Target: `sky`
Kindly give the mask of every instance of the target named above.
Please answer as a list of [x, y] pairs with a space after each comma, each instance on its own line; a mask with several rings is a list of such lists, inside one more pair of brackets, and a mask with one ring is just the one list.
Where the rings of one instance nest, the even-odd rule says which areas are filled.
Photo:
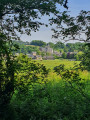
[[[35, 32], [31, 32], [31, 36], [29, 36], [25, 35], [25, 34], [21, 36], [21, 40], [31, 42], [33, 40], [40, 40], [44, 41], [48, 43], [49, 42], [54, 42], [54, 43], [58, 41], [57, 39], [52, 39], [52, 34], [53, 34], [50, 27], [46, 28], [47, 27], [42, 26], [39, 31]], [[83, 10], [90, 11], [90, 0], [68, 0], [68, 7], [69, 7], [68, 11], [70, 11], [71, 16], [77, 16], [80, 11]], [[42, 21], [43, 21], [47, 22], [47, 18], [48, 19], [45, 15], [42, 19]], [[64, 9], [66, 12], [66, 9], [62, 7], [59, 6], [62, 12]], [[75, 41], [70, 41], [73, 42]]]

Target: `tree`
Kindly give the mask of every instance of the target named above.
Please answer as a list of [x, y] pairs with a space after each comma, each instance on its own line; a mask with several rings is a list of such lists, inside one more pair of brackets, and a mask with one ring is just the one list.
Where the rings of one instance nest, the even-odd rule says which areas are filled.
[[81, 52], [78, 52], [75, 56], [76, 60], [80, 61], [79, 60], [81, 61], [83, 59], [83, 55], [84, 53], [80, 51]]
[[33, 45], [38, 46], [42, 46], [42, 47], [46, 46], [46, 42], [44, 42], [40, 40], [33, 40], [33, 42], [32, 40], [30, 44]]
[[58, 41], [54, 46], [54, 49], [59, 49], [64, 48], [64, 44], [62, 42]]
[[[60, 39], [65, 41], [66, 42], [70, 40], [75, 40], [87, 42], [87, 43], [90, 42], [90, 25], [89, 27], [90, 21], [90, 15], [89, 17], [90, 11], [84, 11], [82, 10], [79, 15], [75, 17], [71, 17], [71, 16], [66, 13], [68, 12], [63, 12], [61, 16], [57, 16], [57, 19], [52, 19], [51, 22], [53, 22], [57, 24], [57, 28], [56, 26], [57, 29], [51, 29], [53, 30], [55, 34], [54, 33], [53, 37], [60, 38]], [[85, 36], [85, 38], [81, 37], [84, 36]]]
[[[89, 48], [87, 52], [87, 57], [85, 57], [85, 60], [84, 58], [82, 62], [84, 65], [84, 62], [86, 67], [86, 64], [88, 69], [88, 64], [86, 63], [89, 63], [90, 55], [90, 14], [89, 16], [90, 12], [90, 11], [84, 11], [82, 10], [78, 16], [74, 17], [69, 17], [71, 16], [66, 13], [68, 12], [62, 12], [64, 13], [60, 16], [56, 16], [58, 17], [55, 19], [51, 19], [51, 23], [55, 23], [57, 24], [57, 28], [56, 26], [57, 29], [52, 29], [54, 33], [53, 37], [57, 38], [61, 38], [60, 39], [65, 41], [66, 42], [70, 40], [76, 40], [85, 42], [85, 43]], [[85, 49], [85, 48], [86, 47], [82, 48]]]
[[86, 51], [85, 49], [83, 56], [82, 57], [82, 63], [85, 67], [86, 69], [90, 71], [90, 43], [89, 43], [85, 44]]
[[[11, 33], [13, 37], [12, 37], [14, 40], [17, 34], [16, 31], [17, 31], [23, 34], [24, 33], [28, 34], [29, 35], [33, 29], [34, 31], [38, 30], [40, 27], [40, 25], [45, 25], [45, 23], [39, 22], [38, 18], [39, 19], [40, 19], [45, 15], [49, 16], [49, 19], [51, 13], [55, 15], [59, 13], [59, 10], [57, 10], [57, 5], [55, 4], [64, 5], [65, 3], [65, 7], [67, 5], [65, 1], [68, 1], [66, 0], [51, 0], [53, 1], [49, 0], [4, 0], [0, 1], [0, 27], [1, 27], [0, 31], [1, 31], [11, 36]], [[4, 19], [5, 14], [7, 17]], [[26, 29], [23, 29], [24, 28]]]
[[46, 44], [48, 45], [52, 48], [54, 48], [54, 43], [50, 42]]
[[62, 56], [65, 60], [67, 58], [67, 54], [64, 52], [63, 52]]
[[[11, 39], [19, 39], [19, 38], [16, 31], [17, 31], [22, 34], [25, 33], [28, 35], [30, 34], [31, 30], [33, 30], [35, 31], [39, 29], [40, 25], [45, 25], [44, 23], [37, 21], [37, 19], [41, 19], [41, 16], [46, 15], [50, 16], [50, 13], [54, 14], [54, 15], [59, 13], [56, 6], [57, 2], [60, 5], [64, 5], [64, 3], [66, 0], [29, 0], [1, 0], [0, 3], [0, 97], [0, 109], [3, 111], [0, 111], [0, 119], [4, 119], [4, 118], [5, 112], [4, 110], [7, 105], [9, 104], [14, 91], [15, 86], [14, 85], [15, 79], [14, 75], [15, 71], [17, 65], [15, 65], [15, 61], [14, 57], [12, 53], [13, 50], [17, 50], [15, 49], [19, 47], [15, 44], [14, 46], [12, 43]], [[45, 69], [44, 66], [43, 69]], [[5, 119], [9, 119], [7, 118], [5, 118]]]
[[13, 41], [7, 40], [7, 39], [5, 35], [1, 33], [0, 34], [0, 119], [3, 119], [7, 110], [7, 106], [9, 105], [11, 99], [14, 92], [15, 83], [14, 79], [15, 81], [14, 74], [16, 69], [15, 64], [15, 60], [13, 55], [12, 52], [13, 51], [18, 47], [17, 45], [13, 45], [12, 42]]

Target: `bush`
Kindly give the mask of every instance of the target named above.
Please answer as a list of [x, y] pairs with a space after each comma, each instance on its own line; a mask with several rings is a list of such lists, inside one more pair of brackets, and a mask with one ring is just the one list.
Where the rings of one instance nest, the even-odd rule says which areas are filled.
[[71, 70], [68, 70], [63, 67], [65, 66], [61, 64], [61, 65], [55, 67], [54, 70], [54, 71], [61, 76], [62, 80], [58, 82], [54, 81], [52, 82], [44, 83], [38, 84], [40, 83], [34, 83], [33, 86], [29, 86], [29, 88], [27, 92], [21, 92], [21, 94], [18, 90], [16, 94], [15, 93], [15, 98], [13, 99], [12, 104], [14, 103], [16, 112], [18, 115], [18, 119], [21, 120], [61, 120], [59, 119], [66, 120], [89, 120], [90, 118], [90, 112], [89, 114], [90, 108], [90, 97], [85, 91], [85, 81], [79, 77], [78, 70], [74, 70], [79, 68], [75, 68]]
[[49, 84], [43, 85], [37, 84], [33, 86], [33, 88], [28, 90], [26, 97], [23, 93], [21, 97], [21, 95], [17, 93], [16, 96], [16, 97], [13, 101], [16, 111], [18, 115], [19, 120], [53, 120], [57, 120], [61, 119], [66, 120], [81, 120], [81, 119], [85, 120], [89, 120], [89, 103], [85, 100], [87, 99], [83, 98], [81, 94], [74, 89], [73, 89], [68, 85], [62, 81], [61, 81], [58, 83], [54, 82], [53, 84], [51, 83], [47, 83]]

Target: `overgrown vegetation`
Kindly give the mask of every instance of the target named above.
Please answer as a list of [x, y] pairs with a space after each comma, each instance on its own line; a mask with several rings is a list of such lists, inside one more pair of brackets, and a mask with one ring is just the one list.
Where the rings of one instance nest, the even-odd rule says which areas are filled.
[[[84, 67], [80, 66], [75, 66], [74, 68], [74, 65], [70, 67], [68, 66], [65, 68], [63, 64], [65, 62], [64, 60], [61, 65], [54, 67], [53, 65], [54, 70], [58, 75], [58, 81], [51, 76], [51, 81], [48, 76], [50, 72], [50, 69], [47, 69], [42, 63], [38, 63], [35, 61], [33, 61], [25, 55], [21, 54], [16, 58], [15, 59], [16, 63], [15, 64], [15, 69], [13, 83], [14, 81], [14, 88], [12, 92], [10, 93], [13, 93], [12, 96], [7, 104], [1, 104], [4, 109], [2, 109], [1, 115], [0, 119], [11, 120], [13, 119], [18, 120], [30, 120], [28, 119], [35, 120], [44, 120], [42, 119], [51, 120], [63, 119], [68, 120], [77, 120], [75, 119], [82, 120], [80, 119], [89, 120], [89, 116], [90, 102], [90, 96], [87, 83], [88, 83], [90, 79], [86, 79], [82, 78], [79, 74], [82, 68], [82, 72]], [[4, 64], [2, 64], [2, 69], [4, 66]], [[46, 64], [49, 68], [51, 67]], [[72, 62], [70, 61], [65, 61], [67, 62]]]

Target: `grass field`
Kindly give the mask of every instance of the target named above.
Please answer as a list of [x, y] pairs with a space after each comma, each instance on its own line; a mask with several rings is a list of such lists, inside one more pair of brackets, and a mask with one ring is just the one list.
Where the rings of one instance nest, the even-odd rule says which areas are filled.
[[[43, 64], [47, 67], [46, 68], [50, 69], [50, 71], [48, 77], [45, 79], [48, 81], [52, 81], [52, 85], [53, 84], [57, 82], [59, 83], [61, 79], [61, 77], [54, 72], [53, 68], [60, 65], [60, 64], [64, 64], [65, 66], [65, 68], [69, 69], [73, 67], [74, 67], [75, 64], [79, 64], [81, 62], [79, 61], [71, 61], [63, 59], [61, 60], [58, 59], [54, 60], [45, 60], [39, 61], [41, 60], [37, 60], [35, 61], [41, 64]], [[90, 72], [89, 72], [86, 70], [82, 71], [79, 71], [79, 74], [82, 79], [85, 79], [86, 83], [85, 81], [86, 85], [86, 91], [90, 96]]]
[[41, 64], [45, 64], [43, 65], [47, 66], [45, 67], [50, 69], [53, 70], [53, 68], [61, 64], [63, 64], [67, 67], [66, 68], [70, 69], [69, 68], [74, 66], [75, 63], [79, 64], [81, 62], [79, 61], [71, 61], [63, 59], [61, 60], [57, 59], [55, 60], [46, 60], [38, 61], [40, 60], [36, 61]]
[[[46, 68], [50, 69], [50, 72], [48, 76], [49, 80], [51, 79], [56, 81], [57, 79], [57, 81], [60, 80], [60, 76], [57, 76], [55, 72], [54, 74], [53, 68], [60, 65], [60, 64], [64, 64], [65, 66], [65, 68], [69, 69], [73, 67], [74, 67], [75, 64], [79, 64], [81, 62], [79, 61], [72, 61], [63, 59], [61, 60], [58, 59], [54, 60], [45, 60], [39, 61], [41, 60], [37, 60], [35, 61], [41, 64], [43, 64], [47, 67]], [[80, 76], [84, 79], [90, 80], [90, 72], [89, 72], [86, 70], [82, 71], [84, 72], [80, 72]]]

